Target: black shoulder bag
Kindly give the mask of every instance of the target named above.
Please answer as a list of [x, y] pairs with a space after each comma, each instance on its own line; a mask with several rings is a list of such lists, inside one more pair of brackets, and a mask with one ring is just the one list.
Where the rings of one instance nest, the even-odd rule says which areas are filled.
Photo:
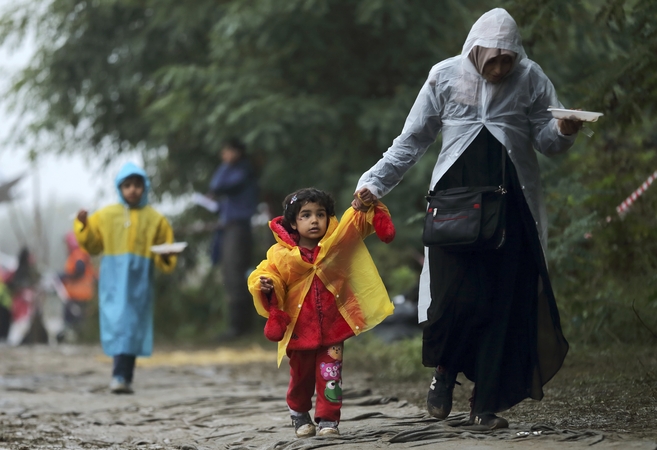
[[502, 146], [502, 182], [501, 186], [462, 187], [449, 189], [436, 192], [430, 191], [426, 198], [429, 204], [426, 215], [423, 236], [423, 242], [425, 246], [437, 246], [449, 251], [473, 251], [497, 249], [501, 248], [505, 242], [506, 214], [505, 164], [505, 148]]

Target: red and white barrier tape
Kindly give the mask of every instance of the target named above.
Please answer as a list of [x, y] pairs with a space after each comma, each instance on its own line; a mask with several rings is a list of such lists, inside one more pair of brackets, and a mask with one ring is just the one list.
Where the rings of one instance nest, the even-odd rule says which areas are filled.
[[644, 183], [619, 205], [616, 208], [618, 215], [622, 217], [626, 214], [628, 210], [632, 205], [648, 188], [657, 178], [657, 171], [656, 171], [648, 177]]

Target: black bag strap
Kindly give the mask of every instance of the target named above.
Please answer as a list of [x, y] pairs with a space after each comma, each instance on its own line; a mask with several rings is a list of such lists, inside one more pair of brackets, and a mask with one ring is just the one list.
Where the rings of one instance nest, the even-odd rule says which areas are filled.
[[502, 186], [504, 186], [506, 181], [506, 149], [502, 144]]
[[506, 186], [506, 149], [504, 145], [501, 145], [502, 153], [502, 183], [499, 187], [500, 191], [499, 192], [503, 195], [507, 193], [505, 186]]

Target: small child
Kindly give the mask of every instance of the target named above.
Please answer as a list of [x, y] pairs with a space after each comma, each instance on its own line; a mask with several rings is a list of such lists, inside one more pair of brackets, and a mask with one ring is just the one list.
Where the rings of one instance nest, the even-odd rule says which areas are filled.
[[318, 435], [337, 435], [342, 401], [341, 375], [342, 369], [343, 343], [346, 339], [372, 328], [393, 312], [393, 306], [376, 268], [362, 239], [375, 231], [381, 240], [388, 243], [394, 238], [395, 230], [386, 207], [380, 202], [373, 203], [367, 212], [361, 212], [349, 207], [339, 223], [335, 215], [334, 201], [329, 194], [315, 188], [305, 188], [288, 195], [284, 202], [284, 215], [273, 219], [269, 224], [277, 242], [268, 251], [266, 260], [262, 261], [250, 276], [248, 282], [258, 314], [268, 317], [264, 332], [269, 340], [278, 342], [278, 366], [286, 353], [289, 358], [291, 375], [287, 397], [287, 403], [291, 414], [296, 436], [300, 438], [314, 436], [317, 431], [309, 413], [312, 406], [312, 397], [316, 389], [317, 395], [314, 421], [318, 424]]
[[151, 356], [153, 327], [152, 291], [153, 265], [165, 273], [173, 272], [176, 262], [176, 256], [167, 254], [153, 254], [150, 249], [153, 245], [173, 242], [173, 231], [167, 219], [147, 204], [150, 183], [144, 170], [131, 163], [126, 163], [114, 179], [120, 203], [108, 206], [89, 216], [86, 210], [79, 211], [73, 228], [80, 246], [91, 254], [104, 253], [100, 268], [99, 287], [99, 306], [101, 341], [104, 352], [114, 360], [110, 389], [112, 393], [133, 393], [131, 386], [137, 356]]

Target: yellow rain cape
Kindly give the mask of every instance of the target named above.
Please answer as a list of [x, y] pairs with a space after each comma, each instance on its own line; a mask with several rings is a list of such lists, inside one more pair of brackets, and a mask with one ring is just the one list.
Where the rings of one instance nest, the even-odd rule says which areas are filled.
[[[339, 222], [335, 217], [331, 217], [326, 235], [319, 241], [320, 250], [313, 264], [305, 262], [301, 257], [299, 248], [284, 241], [274, 232], [277, 242], [267, 251], [267, 259], [261, 262], [249, 277], [248, 283], [257, 311], [261, 316], [268, 317], [269, 313], [265, 308], [264, 296], [260, 291], [259, 276], [272, 278], [279, 308], [289, 314], [291, 322], [278, 346], [278, 365], [280, 366], [293, 331], [304, 300], [309, 290], [314, 276], [317, 275], [329, 291], [334, 295], [339, 311], [356, 335], [373, 328], [393, 312], [394, 308], [374, 263], [363, 241], [365, 237], [374, 232], [372, 222], [374, 215], [374, 206], [366, 213], [359, 212], [350, 207]], [[377, 207], [389, 214], [388, 209], [379, 202]]]

